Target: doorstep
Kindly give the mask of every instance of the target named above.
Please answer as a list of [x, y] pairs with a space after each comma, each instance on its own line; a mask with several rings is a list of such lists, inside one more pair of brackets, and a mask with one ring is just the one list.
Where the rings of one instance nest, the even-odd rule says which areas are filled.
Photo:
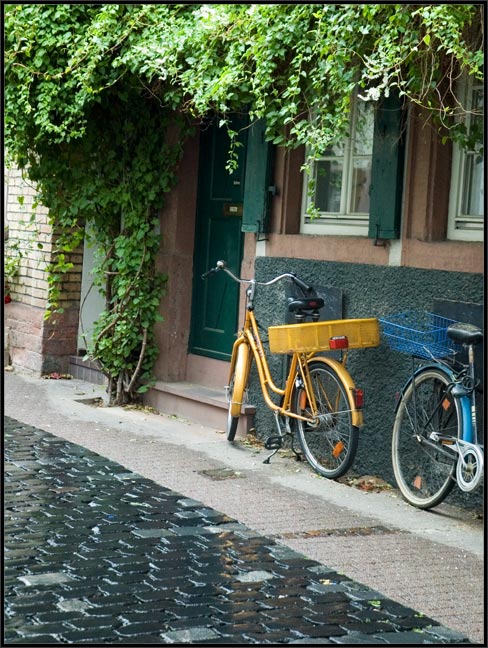
[[[224, 389], [214, 389], [196, 383], [184, 382], [169, 382], [157, 381], [153, 387], [144, 397], [144, 402], [161, 412], [196, 422], [207, 427], [212, 427], [225, 432], [227, 423], [228, 404]], [[245, 437], [253, 425], [255, 406], [246, 403], [242, 408], [236, 436]]]

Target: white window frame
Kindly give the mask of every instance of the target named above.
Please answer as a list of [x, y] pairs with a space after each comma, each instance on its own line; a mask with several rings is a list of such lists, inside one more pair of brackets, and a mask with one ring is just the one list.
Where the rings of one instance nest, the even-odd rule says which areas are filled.
[[[484, 218], [476, 215], [462, 214], [463, 198], [464, 200], [463, 190], [465, 179], [466, 162], [468, 155], [473, 155], [473, 151], [467, 151], [454, 142], [453, 148], [449, 205], [447, 238], [451, 240], [466, 241], [484, 241]], [[480, 82], [473, 84], [473, 80], [464, 79], [462, 89], [468, 112], [466, 119], [469, 130], [471, 118], [469, 112], [472, 108], [473, 92], [479, 89], [483, 90], [483, 86]], [[484, 182], [482, 190], [484, 193]], [[460, 227], [460, 223], [465, 225]], [[482, 205], [484, 203], [482, 196]]]
[[[332, 235], [347, 235], [368, 236], [369, 220], [369, 212], [351, 212], [350, 207], [352, 198], [353, 170], [354, 159], [372, 159], [372, 143], [371, 147], [371, 153], [367, 155], [354, 154], [354, 138], [356, 130], [357, 120], [356, 100], [354, 99], [351, 110], [351, 120], [350, 135], [343, 141], [343, 169], [340, 204], [340, 212], [318, 212], [318, 216], [311, 218], [308, 212], [311, 200], [309, 193], [309, 175], [305, 172], [302, 193], [302, 204], [301, 233], [305, 234]], [[326, 161], [335, 157], [325, 155], [314, 162], [312, 171], [315, 176], [317, 162]]]

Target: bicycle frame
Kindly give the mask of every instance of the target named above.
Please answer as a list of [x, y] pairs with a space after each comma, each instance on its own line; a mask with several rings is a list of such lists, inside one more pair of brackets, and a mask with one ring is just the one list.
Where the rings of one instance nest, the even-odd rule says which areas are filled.
[[[236, 363], [238, 347], [243, 344], [248, 344], [255, 360], [264, 399], [267, 406], [279, 415], [302, 420], [312, 424], [317, 413], [317, 408], [309, 374], [308, 363], [311, 357], [332, 367], [337, 373], [346, 387], [351, 412], [352, 424], [357, 427], [361, 427], [363, 423], [363, 417], [362, 410], [358, 409], [354, 400], [354, 392], [355, 386], [343, 363], [321, 356], [316, 356], [312, 353], [293, 353], [287, 378], [284, 388], [278, 387], [272, 378], [255, 317], [251, 304], [254, 293], [254, 285], [248, 288], [245, 321], [233, 348], [229, 376], [232, 377]], [[312, 418], [302, 416], [291, 411], [291, 404], [297, 373], [301, 376], [309, 404], [313, 414]], [[280, 406], [274, 403], [270, 395], [270, 390], [283, 398]]]
[[[251, 364], [254, 357], [265, 404], [273, 413], [278, 434], [268, 436], [264, 444], [265, 448], [274, 451], [263, 461], [268, 464], [271, 458], [283, 445], [288, 436], [291, 440], [291, 449], [299, 460], [302, 456], [295, 450], [294, 441], [298, 440], [304, 456], [317, 473], [331, 479], [341, 477], [351, 466], [357, 453], [359, 428], [362, 424], [363, 391], [355, 387], [353, 380], [346, 369], [347, 349], [379, 345], [377, 319], [325, 321], [319, 324], [319, 309], [324, 306], [324, 299], [318, 296], [315, 289], [293, 273], [286, 272], [266, 282], [239, 278], [226, 267], [225, 261], [217, 261], [216, 266], [202, 275], [202, 280], [221, 269], [238, 283], [247, 286], [244, 324], [233, 344], [228, 384], [225, 388], [228, 402], [227, 441], [234, 442], [249, 380]], [[277, 385], [272, 376], [254, 312], [254, 297], [257, 286], [269, 286], [284, 279], [291, 280], [301, 293], [288, 299], [288, 310], [295, 314], [295, 323], [269, 327], [269, 353], [283, 354], [290, 357], [288, 375], [283, 386]], [[328, 349], [343, 350], [340, 362], [317, 354]], [[309, 316], [312, 322], [303, 322]]]
[[475, 381], [474, 372], [474, 349], [471, 344], [468, 349], [468, 374], [473, 382], [473, 387], [469, 396], [466, 394], [461, 396], [461, 404], [463, 423], [462, 439], [468, 443], [477, 444], [477, 424], [476, 413], [475, 390], [474, 385]]
[[[312, 411], [317, 412], [314, 394], [310, 383], [309, 374], [306, 362], [308, 355], [304, 354], [293, 354], [289, 372], [285, 387], [281, 388], [276, 385], [271, 375], [253, 311], [247, 310], [244, 325], [234, 345], [230, 368], [230, 377], [234, 370], [238, 347], [242, 344], [248, 344], [253, 354], [258, 372], [264, 400], [269, 408], [281, 414], [309, 422], [313, 420], [297, 415], [290, 411], [291, 400], [294, 386], [294, 378], [298, 369], [302, 377]], [[273, 402], [270, 395], [270, 390], [282, 397], [282, 404], [278, 405]]]

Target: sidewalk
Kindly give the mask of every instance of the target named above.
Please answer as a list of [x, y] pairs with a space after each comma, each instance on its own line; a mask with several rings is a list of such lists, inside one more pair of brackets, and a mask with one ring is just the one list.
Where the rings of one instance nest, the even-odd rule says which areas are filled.
[[[305, 464], [277, 454], [268, 466], [261, 463], [267, 452], [243, 444], [229, 445], [222, 432], [184, 421], [136, 410], [94, 407], [86, 402], [103, 395], [103, 388], [78, 381], [36, 379], [5, 373], [5, 413], [12, 418], [87, 448], [137, 474], [146, 483], [150, 480], [178, 494], [178, 498], [193, 500], [236, 521], [267, 545], [287, 547], [309, 558], [308, 568], [326, 570], [308, 586], [324, 593], [329, 585], [328, 570], [368, 592], [369, 600], [395, 601], [428, 617], [444, 627], [444, 639], [431, 637], [430, 643], [457, 642], [464, 637], [482, 645], [484, 640], [484, 607], [483, 522], [445, 504], [430, 512], [414, 510], [392, 492], [368, 493], [317, 477]], [[422, 630], [414, 633], [405, 628], [404, 643], [422, 643]], [[397, 626], [395, 642], [385, 632], [372, 643], [395, 643], [400, 639]], [[322, 639], [320, 643], [346, 643], [342, 641]], [[240, 643], [260, 643], [259, 639], [245, 642], [241, 637]], [[374, 637], [370, 624], [369, 637]], [[449, 635], [446, 628], [456, 631]], [[417, 630], [423, 626], [418, 620]]]

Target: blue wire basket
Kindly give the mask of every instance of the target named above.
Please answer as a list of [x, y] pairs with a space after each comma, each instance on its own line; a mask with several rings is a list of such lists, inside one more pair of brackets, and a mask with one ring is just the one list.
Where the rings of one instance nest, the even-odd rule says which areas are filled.
[[398, 314], [392, 315], [387, 318], [379, 318], [385, 340], [391, 348], [400, 352], [426, 359], [451, 357], [463, 347], [455, 343], [447, 337], [447, 329], [449, 325], [455, 323], [455, 320], [445, 318], [430, 312], [412, 310]]

